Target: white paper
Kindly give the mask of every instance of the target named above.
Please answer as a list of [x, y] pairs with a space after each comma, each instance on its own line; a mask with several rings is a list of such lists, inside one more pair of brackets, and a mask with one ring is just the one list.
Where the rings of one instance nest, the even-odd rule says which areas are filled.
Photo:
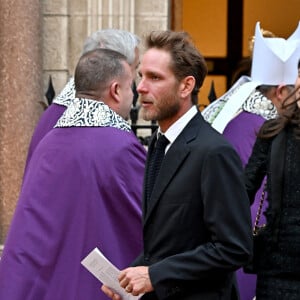
[[98, 248], [96, 248], [88, 254], [81, 262], [81, 264], [97, 278], [101, 282], [110, 288], [122, 297], [122, 299], [131, 300], [135, 300], [139, 299], [142, 295], [134, 296], [126, 292], [120, 285], [118, 280], [118, 276], [121, 271], [111, 263], [102, 253]]

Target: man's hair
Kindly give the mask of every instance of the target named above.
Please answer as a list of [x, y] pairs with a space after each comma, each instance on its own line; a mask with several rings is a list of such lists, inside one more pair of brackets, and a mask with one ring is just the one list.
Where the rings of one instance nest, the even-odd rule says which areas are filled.
[[[260, 85], [255, 89], [258, 90], [262, 95], [266, 96], [269, 91], [273, 88], [277, 88], [279, 86], [277, 85]], [[289, 90], [287, 91], [292, 92], [294, 89], [294, 85], [288, 85], [290, 84], [284, 86]]]
[[135, 50], [138, 46], [140, 42], [139, 37], [127, 31], [122, 30], [118, 29], [104, 29], [93, 33], [93, 34], [86, 39], [83, 47], [82, 54], [95, 49], [101, 48], [110, 49], [118, 52], [122, 54], [126, 57], [127, 61], [130, 65], [134, 63], [135, 57]]
[[262, 95], [266, 96], [269, 91], [273, 88], [275, 88], [278, 86], [276, 85], [260, 85], [258, 86], [257, 86], [256, 90], [258, 90]]
[[188, 76], [193, 76], [196, 82], [192, 94], [192, 103], [197, 104], [198, 100], [197, 96], [200, 89], [207, 74], [207, 68], [205, 60], [201, 53], [198, 50], [193, 43], [190, 36], [185, 32], [177, 32], [166, 30], [168, 31], [154, 31], [149, 34], [146, 39], [146, 48], [155, 48], [164, 50], [170, 53], [172, 61], [170, 67], [178, 81], [180, 81], [184, 78]]
[[86, 93], [97, 91], [102, 91], [106, 89], [112, 79], [122, 77], [125, 73], [124, 65], [121, 63], [126, 62], [126, 57], [120, 53], [113, 50], [107, 49], [96, 49], [83, 54], [80, 58], [75, 70], [75, 74], [74, 78], [75, 86], [76, 91]]

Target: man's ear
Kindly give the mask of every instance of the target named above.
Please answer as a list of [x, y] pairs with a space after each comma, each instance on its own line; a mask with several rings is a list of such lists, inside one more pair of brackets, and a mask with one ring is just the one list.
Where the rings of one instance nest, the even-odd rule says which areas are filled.
[[286, 103], [285, 102], [287, 98], [291, 91], [291, 86], [281, 84], [277, 86], [275, 87], [277, 88], [272, 89], [273, 96], [267, 98], [272, 99], [273, 104], [275, 105], [278, 111], [280, 111]]
[[183, 79], [182, 79], [180, 83], [179, 90], [180, 95], [182, 98], [186, 98], [187, 96], [191, 94], [195, 86], [195, 78], [192, 76], [188, 76]]
[[280, 100], [279, 101], [281, 104], [282, 105], [284, 101], [290, 93], [291, 91], [291, 87], [286, 85], [282, 85], [282, 84], [278, 86], [277, 85], [276, 92], [276, 98]]
[[120, 87], [118, 82], [114, 81], [110, 86], [110, 92], [111, 96], [116, 102], [120, 102]]
[[283, 91], [284, 85], [281, 84], [277, 86], [275, 92], [277, 97], [281, 97], [279, 96], [281, 95]]

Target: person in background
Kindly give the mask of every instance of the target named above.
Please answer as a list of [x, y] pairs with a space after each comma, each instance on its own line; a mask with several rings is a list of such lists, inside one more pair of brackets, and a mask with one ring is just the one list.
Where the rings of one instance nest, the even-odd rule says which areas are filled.
[[[228, 142], [205, 121], [197, 107], [197, 96], [207, 72], [205, 60], [196, 48], [186, 32], [154, 31], [146, 38], [146, 49], [139, 68], [140, 81], [136, 89], [140, 95], [141, 113], [144, 120], [157, 120], [159, 127], [152, 137], [149, 147], [145, 173], [143, 199], [143, 250], [130, 267], [121, 271], [119, 278], [120, 285], [131, 295], [143, 295], [141, 299], [238, 299], [238, 292], [236, 288], [234, 271], [248, 262], [252, 252], [250, 207], [243, 180], [243, 172], [240, 159]], [[159, 152], [161, 141], [166, 141], [163, 159], [157, 175], [153, 175], [160, 157]], [[102, 285], [102, 291], [114, 299], [121, 299], [109, 287]]]
[[294, 300], [299, 299], [300, 291], [300, 218], [300, 123], [300, 62], [298, 62], [298, 74], [294, 91], [284, 100], [281, 107], [278, 111], [279, 115], [275, 119], [266, 121], [260, 129], [251, 155], [245, 169], [246, 185], [250, 201], [254, 201], [255, 195], [264, 177], [267, 176], [268, 207], [266, 213], [266, 226], [261, 236], [262, 246], [258, 255], [258, 266], [256, 296], [256, 300], [274, 300], [278, 299], [287, 300]]
[[[235, 71], [233, 72], [231, 85], [232, 85], [240, 79], [240, 77], [244, 75], [247, 76], [251, 76], [251, 72], [252, 58], [254, 43], [255, 39], [255, 35], [249, 39], [249, 49], [250, 55], [240, 60], [237, 66]], [[276, 35], [272, 32], [268, 30], [261, 28], [261, 32], [263, 37], [265, 38], [276, 37]]]
[[[277, 115], [277, 111], [281, 106], [283, 101], [291, 91], [294, 85], [297, 70], [291, 66], [295, 66], [300, 55], [300, 25], [296, 30], [288, 39], [276, 37], [264, 37], [259, 22], [256, 25], [253, 50], [251, 79], [249, 81], [233, 88], [230, 92], [230, 96], [224, 107], [212, 124], [218, 131], [222, 132], [225, 138], [232, 144], [242, 160], [243, 166], [247, 164], [248, 160], [253, 148], [259, 129], [266, 120], [274, 119]], [[241, 293], [241, 300], [252, 300], [255, 295], [256, 279], [256, 275], [250, 274], [245, 274], [241, 268], [238, 272], [237, 278]], [[254, 224], [264, 186], [264, 181], [257, 193], [256, 198], [251, 207], [252, 223]], [[265, 218], [262, 214], [260, 222], [265, 224]], [[265, 210], [268, 202], [264, 201], [263, 211]], [[222, 111], [226, 112], [221, 116]]]
[[[217, 130], [222, 133], [226, 125], [229, 121], [240, 108], [241, 105], [239, 101], [235, 101], [238, 103], [235, 107], [230, 106], [230, 112], [226, 111], [226, 115], [221, 117], [217, 117], [226, 104], [226, 109], [228, 110], [227, 102], [233, 102], [232, 99], [235, 96], [236, 99], [239, 94], [239, 98], [244, 96], [245, 93], [248, 93], [247, 96], [255, 89], [256, 85], [248, 82], [255, 82], [260, 79], [260, 78], [253, 74], [251, 75], [251, 66], [254, 65], [258, 66], [258, 60], [259, 56], [256, 54], [256, 59], [253, 64], [253, 51], [255, 38], [255, 34], [251, 39], [249, 43], [249, 48], [251, 55], [248, 60], [251, 64], [244, 71], [238, 72], [233, 75], [233, 82], [229, 90], [223, 95], [206, 107], [202, 112], [203, 117]], [[276, 36], [269, 31], [263, 30], [261, 27], [261, 35], [265, 41]], [[241, 87], [245, 83], [249, 83], [245, 87], [249, 86], [249, 88], [244, 92], [239, 91]], [[238, 78], [238, 74], [242, 75]], [[219, 119], [215, 120], [217, 118]]]
[[[250, 74], [251, 76], [251, 70], [253, 50], [255, 36], [252, 36], [249, 42], [249, 50], [251, 54], [250, 56], [245, 58], [240, 61], [236, 69], [233, 73], [231, 81], [231, 86], [229, 90], [224, 94], [216, 100], [215, 100], [207, 107], [202, 111], [203, 116], [211, 125], [215, 119], [226, 103], [239, 88], [245, 83], [251, 81]], [[273, 33], [267, 30], [261, 29], [262, 36], [266, 38], [275, 37]]]
[[[126, 56], [127, 61], [130, 65], [135, 79], [136, 69], [139, 63], [139, 48], [138, 48], [140, 41], [139, 37], [127, 31], [116, 29], [104, 29], [95, 32], [85, 40], [82, 51], [82, 54], [98, 48], [105, 48], [117, 51]], [[66, 85], [59, 95], [55, 98], [51, 104], [42, 115], [34, 131], [29, 147], [25, 167], [25, 174], [26, 172], [27, 166], [37, 145], [41, 140], [53, 127], [74, 98], [75, 92], [74, 77], [71, 77]]]
[[105, 295], [99, 293], [98, 281], [79, 262], [97, 246], [118, 268], [124, 268], [141, 252], [142, 242], [141, 205], [142, 184], [146, 154], [144, 148], [137, 139], [127, 121], [132, 104], [133, 94], [131, 87], [133, 78], [132, 71], [125, 56], [115, 51], [107, 49], [97, 49], [83, 54], [76, 67], [74, 80], [76, 95], [56, 124], [38, 144], [32, 156], [8, 234], [0, 262], [0, 299], [21, 300], [27, 299], [52, 300], [67, 300], [106, 299]]

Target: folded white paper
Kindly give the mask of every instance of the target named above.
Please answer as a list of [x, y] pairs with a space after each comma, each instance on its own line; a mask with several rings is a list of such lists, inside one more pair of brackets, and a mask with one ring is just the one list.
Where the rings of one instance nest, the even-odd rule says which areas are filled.
[[118, 294], [124, 299], [129, 300], [135, 300], [139, 299], [142, 295], [134, 296], [126, 292], [119, 284], [118, 277], [120, 270], [109, 261], [102, 253], [98, 248], [93, 249], [81, 262], [81, 264], [97, 278], [101, 282], [105, 285], [109, 287]]

